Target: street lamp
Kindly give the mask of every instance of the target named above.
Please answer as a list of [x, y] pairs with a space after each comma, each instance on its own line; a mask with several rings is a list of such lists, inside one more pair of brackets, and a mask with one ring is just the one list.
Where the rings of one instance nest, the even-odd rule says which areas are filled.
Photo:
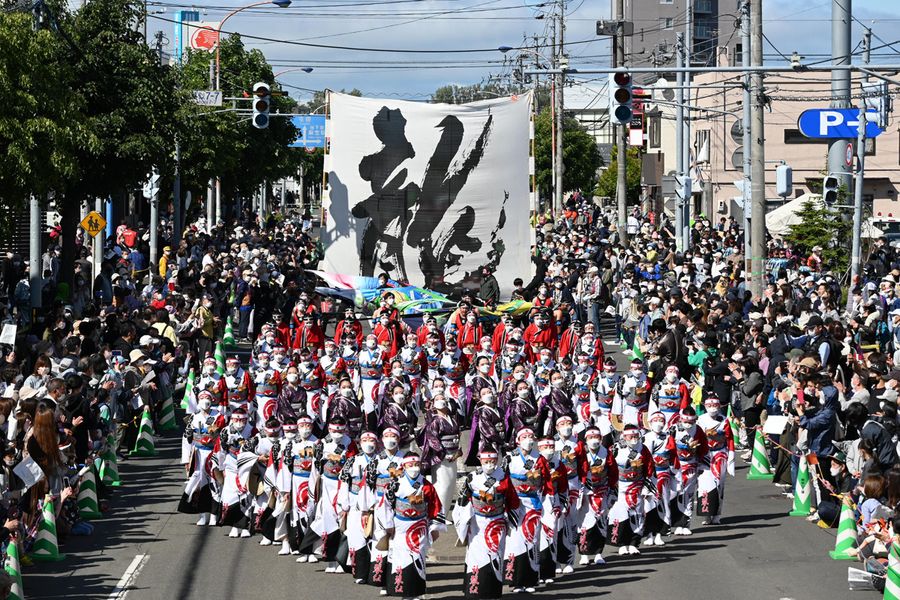
[[293, 0], [263, 0], [265, 1], [255, 2], [235, 9], [229, 13], [219, 22], [217, 30], [217, 38], [215, 58], [215, 68], [216, 74], [215, 87], [216, 91], [220, 89], [220, 62], [221, 30], [227, 20], [231, 17], [238, 13], [251, 8], [268, 5], [273, 5], [279, 8], [288, 8], [291, 4]]
[[311, 67], [295, 67], [291, 68], [285, 69], [278, 72], [273, 75], [273, 79], [276, 79], [283, 74], [291, 72], [299, 71], [303, 71], [305, 73], [311, 73], [314, 69]]

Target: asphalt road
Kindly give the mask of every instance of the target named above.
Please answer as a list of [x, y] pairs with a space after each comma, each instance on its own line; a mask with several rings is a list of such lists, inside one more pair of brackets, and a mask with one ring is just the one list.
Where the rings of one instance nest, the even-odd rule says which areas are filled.
[[[355, 585], [349, 575], [325, 574], [323, 564], [296, 564], [292, 557], [277, 557], [277, 546], [258, 547], [258, 539], [230, 539], [222, 528], [197, 528], [195, 516], [178, 514], [176, 508], [184, 480], [179, 460], [179, 437], [173, 436], [159, 439], [159, 457], [129, 460], [121, 465], [123, 485], [112, 498], [110, 515], [98, 521], [93, 538], [74, 538], [62, 547], [68, 558], [62, 562], [24, 568], [25, 595], [29, 600], [37, 598], [158, 600], [271, 598], [314, 599], [340, 598], [349, 600], [379, 598], [375, 588]], [[617, 600], [658, 598], [668, 600], [752, 600], [836, 600], [881, 598], [874, 592], [849, 592], [846, 581], [847, 566], [855, 563], [832, 561], [826, 553], [834, 547], [834, 531], [820, 529], [801, 518], [787, 517], [790, 504], [771, 483], [746, 480], [746, 465], [739, 462], [737, 477], [728, 481], [725, 515], [720, 526], [702, 527], [696, 517], [693, 537], [673, 539], [664, 547], [645, 549], [640, 556], [609, 556], [606, 566], [576, 567], [576, 571], [539, 590], [532, 596], [546, 598], [604, 597]], [[429, 565], [429, 598], [461, 598], [462, 549], [454, 547], [450, 531], [434, 545], [438, 561]]]

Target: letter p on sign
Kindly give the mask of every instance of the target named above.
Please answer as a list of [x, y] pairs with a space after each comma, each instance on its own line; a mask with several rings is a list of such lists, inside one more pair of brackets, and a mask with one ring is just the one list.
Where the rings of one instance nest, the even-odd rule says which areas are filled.
[[832, 111], [821, 111], [819, 115], [819, 129], [820, 135], [827, 135], [829, 128], [843, 124], [843, 116], [840, 112]]

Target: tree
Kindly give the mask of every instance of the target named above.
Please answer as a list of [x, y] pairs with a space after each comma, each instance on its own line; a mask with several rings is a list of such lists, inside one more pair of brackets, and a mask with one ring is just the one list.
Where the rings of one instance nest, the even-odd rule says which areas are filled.
[[851, 223], [843, 219], [832, 210], [820, 204], [809, 201], [804, 203], [801, 208], [796, 214], [800, 218], [800, 222], [790, 226], [790, 233], [784, 237], [786, 243], [798, 253], [802, 255], [811, 253], [813, 247], [822, 246], [823, 269], [839, 272], [845, 271], [848, 267], [849, 263], [848, 243], [851, 238]]
[[[627, 152], [626, 173], [626, 200], [628, 204], [638, 204], [641, 188], [641, 149], [630, 146]], [[615, 198], [616, 194], [618, 171], [618, 159], [617, 155], [618, 147], [613, 147], [610, 164], [601, 174], [594, 195]]]
[[[563, 178], [564, 192], [593, 190], [601, 160], [600, 154], [594, 139], [576, 119], [567, 116], [563, 122], [563, 161], [564, 173]], [[552, 123], [550, 111], [544, 111], [535, 118], [535, 166], [537, 187], [548, 195], [552, 189], [553, 178], [552, 161]]]

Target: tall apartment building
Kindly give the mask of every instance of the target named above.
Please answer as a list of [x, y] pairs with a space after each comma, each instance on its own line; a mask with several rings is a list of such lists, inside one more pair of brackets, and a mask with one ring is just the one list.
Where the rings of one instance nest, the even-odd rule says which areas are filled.
[[[685, 32], [687, 20], [688, 0], [624, 0], [624, 19], [634, 24], [634, 34], [625, 38], [626, 63], [631, 66], [672, 66], [676, 64], [675, 44], [677, 32]], [[739, 0], [692, 0], [693, 24], [691, 63], [695, 66], [713, 66], [717, 64], [736, 64], [740, 62], [741, 43], [738, 25], [739, 13]], [[655, 81], [656, 76], [638, 77], [643, 82]]]

